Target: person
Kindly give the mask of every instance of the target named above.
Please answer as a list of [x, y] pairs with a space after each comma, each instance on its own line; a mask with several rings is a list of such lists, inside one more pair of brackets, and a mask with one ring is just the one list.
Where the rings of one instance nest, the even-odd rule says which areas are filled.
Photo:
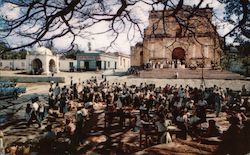
[[74, 123], [72, 123], [71, 119], [66, 119], [66, 124], [64, 132], [65, 132], [67, 137], [69, 137], [72, 142], [73, 138], [73, 137], [75, 134], [76, 127]]
[[166, 139], [166, 132], [165, 134], [166, 130], [164, 117], [160, 117], [158, 116], [156, 120], [155, 125], [157, 126], [158, 132], [158, 137], [160, 138], [158, 138], [160, 142], [161, 143], [165, 143], [166, 141], [165, 137]]
[[241, 107], [238, 111], [236, 115], [238, 118], [240, 122], [240, 125], [242, 125], [246, 120], [247, 122], [246, 109], [245, 107]]
[[220, 112], [221, 112], [221, 101], [222, 103], [221, 98], [218, 91], [216, 91], [215, 94], [214, 99], [215, 103], [215, 107], [216, 117], [218, 117]]
[[75, 118], [76, 116], [76, 131], [75, 129], [76, 134], [76, 138], [75, 141], [76, 139], [76, 144], [79, 144], [81, 140], [82, 132], [82, 130], [84, 118], [83, 114], [81, 110], [81, 106], [80, 108], [78, 105], [77, 110]]
[[179, 77], [179, 74], [177, 70], [176, 75], [176, 79], [180, 78]]
[[50, 95], [49, 93], [48, 105], [49, 103], [49, 109], [56, 107], [55, 106], [55, 101], [56, 103], [55, 98], [52, 92]]
[[63, 118], [64, 116], [64, 115], [67, 110], [65, 109], [67, 109], [66, 102], [67, 104], [67, 99], [65, 95], [63, 93], [60, 99], [59, 108], [61, 110], [59, 110], [62, 115], [63, 113]]
[[222, 141], [220, 144], [218, 149], [215, 154], [223, 154], [238, 155], [242, 155], [244, 151], [243, 139], [241, 132], [241, 129], [239, 125], [239, 120], [237, 117], [233, 116], [232, 116], [229, 121], [231, 125], [230, 126], [226, 132], [222, 135]]
[[61, 89], [60, 88], [59, 83], [57, 82], [55, 87], [53, 91], [56, 101], [58, 101], [58, 97], [60, 94]]
[[46, 126], [46, 132], [45, 132], [40, 140], [40, 150], [41, 148], [40, 152], [47, 153], [47, 154], [52, 152], [53, 148], [53, 145], [56, 138], [56, 135], [54, 131], [52, 131], [52, 125], [50, 124]]
[[243, 145], [244, 145], [244, 154], [246, 154], [250, 152], [250, 132], [249, 134], [250, 128], [250, 120], [248, 120], [244, 122], [244, 127], [242, 129]]
[[29, 120], [31, 116], [32, 108], [30, 103], [28, 103], [25, 110], [25, 117], [27, 121]]
[[42, 102], [37, 103], [39, 104], [39, 118], [41, 121], [44, 120], [45, 114], [45, 104], [46, 103]]
[[187, 125], [188, 121], [188, 119], [186, 111], [185, 113], [184, 110], [181, 110], [179, 115], [177, 116], [176, 121], [177, 126], [181, 131], [175, 135], [177, 136], [175, 137], [186, 140], [187, 138], [188, 123]]
[[209, 126], [207, 130], [206, 136], [209, 137], [216, 137], [220, 135], [219, 128], [220, 127], [216, 126], [216, 124], [215, 120], [209, 120]]
[[32, 101], [32, 107], [31, 116], [29, 120], [28, 121], [27, 126], [29, 127], [33, 120], [35, 119], [39, 126], [40, 128], [41, 126], [41, 125], [40, 121], [38, 117], [38, 113], [39, 105], [36, 101], [37, 101], [37, 98], [33, 98]]
[[5, 155], [5, 151], [4, 142], [4, 135], [2, 130], [0, 130], [0, 155]]
[[50, 123], [48, 126], [47, 124], [46, 131], [43, 136], [42, 138], [46, 140], [51, 141], [55, 140], [56, 136], [56, 135], [54, 131], [52, 131], [52, 126]]
[[241, 95], [242, 93], [242, 95], [246, 95], [247, 94], [247, 90], [245, 86], [246, 85], [242, 85]]
[[54, 82], [55, 81], [50, 81], [50, 90], [53, 91], [54, 87], [53, 88]]
[[74, 99], [78, 99], [78, 94], [77, 85], [76, 82], [73, 86], [73, 95]]
[[70, 86], [73, 86], [73, 77], [71, 75], [70, 80]]
[[199, 117], [201, 122], [200, 123], [206, 122], [206, 113], [207, 101], [203, 98], [199, 100], [197, 104], [197, 110], [196, 108], [197, 112], [197, 117]]

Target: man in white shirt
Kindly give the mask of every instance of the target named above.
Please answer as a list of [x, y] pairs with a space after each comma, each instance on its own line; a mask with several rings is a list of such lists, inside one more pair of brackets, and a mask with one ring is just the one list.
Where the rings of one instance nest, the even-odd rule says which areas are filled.
[[28, 121], [27, 125], [29, 128], [30, 124], [34, 121], [32, 120], [36, 120], [37, 124], [38, 122], [39, 127], [41, 127], [41, 125], [40, 121], [38, 117], [39, 104], [37, 102], [38, 98], [33, 98], [32, 101], [32, 110], [30, 119]]

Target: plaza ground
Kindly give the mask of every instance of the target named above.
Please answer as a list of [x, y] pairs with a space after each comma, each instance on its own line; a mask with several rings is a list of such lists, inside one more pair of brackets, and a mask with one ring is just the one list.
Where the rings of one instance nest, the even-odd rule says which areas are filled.
[[[23, 94], [16, 100], [9, 98], [11, 99], [0, 100], [0, 129], [4, 131], [6, 143], [33, 141], [38, 139], [44, 132], [45, 127], [47, 122], [44, 120], [42, 127], [38, 128], [36, 124], [35, 124], [28, 128], [26, 127], [25, 118], [25, 110], [27, 103], [31, 103], [31, 99], [35, 96], [40, 96], [40, 99], [47, 103], [48, 97], [49, 83], [45, 82], [41, 83], [18, 83], [17, 86], [23, 86], [27, 87], [27, 92]], [[250, 89], [250, 81], [244, 80], [211, 80], [213, 79], [203, 81], [199, 79], [167, 79], [137, 78], [133, 76], [106, 76], [107, 80], [108, 80], [112, 83], [114, 82], [121, 83], [127, 82], [127, 85], [138, 85], [145, 82], [149, 84], [152, 83], [163, 87], [167, 84], [174, 85], [189, 85], [194, 87], [198, 87], [202, 84], [204, 84], [208, 87], [212, 87], [216, 85], [223, 88], [229, 88], [235, 90], [241, 90], [243, 83], [249, 91]], [[102, 80], [102, 73], [100, 72], [62, 72], [55, 75], [58, 76], [65, 77], [65, 83], [60, 83], [60, 86], [66, 85], [70, 85], [70, 77], [73, 77], [74, 82], [76, 83], [85, 81], [89, 79], [93, 76], [97, 76], [97, 80]], [[93, 133], [98, 132], [103, 132], [103, 121], [104, 113], [99, 113], [94, 115], [94, 117], [91, 121], [90, 126], [88, 130], [92, 130]], [[131, 137], [138, 138], [138, 133], [137, 135], [129, 130], [124, 131], [120, 131], [116, 133], [110, 133], [109, 137], [113, 137], [114, 141], [118, 141], [126, 139], [126, 137], [129, 142]], [[9, 71], [0, 71], [0, 75], [5, 76], [5, 75], [12, 76], [26, 76], [24, 75], [19, 75], [15, 72]], [[59, 124], [64, 121], [60, 118], [57, 123]], [[138, 143], [133, 143], [132, 141], [131, 145], [138, 145]], [[95, 128], [91, 128], [96, 125], [98, 126]], [[211, 117], [215, 117], [212, 114]], [[219, 118], [222, 120], [225, 118]], [[117, 147], [116, 145], [111, 147]]]

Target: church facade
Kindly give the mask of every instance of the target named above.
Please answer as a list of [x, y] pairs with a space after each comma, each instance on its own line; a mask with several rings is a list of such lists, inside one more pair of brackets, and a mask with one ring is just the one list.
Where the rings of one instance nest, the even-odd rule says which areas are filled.
[[219, 65], [221, 56], [222, 55], [221, 40], [218, 34], [214, 25], [212, 25], [212, 8], [207, 7], [198, 9], [195, 14], [189, 13], [193, 10], [190, 6], [186, 6], [173, 16], [173, 10], [157, 11], [151, 11], [149, 15], [149, 23], [148, 27], [144, 31], [144, 35], [143, 42], [138, 42], [135, 46], [131, 47], [131, 66], [149, 66], [153, 68], [188, 68], [194, 66], [201, 67], [210, 68], [215, 65]]

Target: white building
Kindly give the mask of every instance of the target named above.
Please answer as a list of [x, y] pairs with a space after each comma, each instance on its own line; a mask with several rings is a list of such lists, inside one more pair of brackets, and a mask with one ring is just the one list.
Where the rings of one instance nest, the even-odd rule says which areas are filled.
[[126, 70], [131, 66], [130, 61], [130, 56], [125, 54], [116, 52], [115, 54], [118, 58], [117, 57], [118, 61], [117, 69]]
[[60, 59], [59, 64], [59, 70], [62, 71], [71, 71], [69, 70], [73, 69], [75, 70], [77, 67], [77, 60], [71, 59]]
[[97, 51], [83, 52], [78, 54], [76, 60], [72, 59], [59, 59], [59, 55], [52, 54], [52, 51], [47, 48], [43, 47], [39, 47], [33, 52], [27, 53], [26, 59], [18, 59], [0, 60], [0, 69], [26, 70], [28, 73], [35, 74], [40, 74], [49, 75], [52, 73], [56, 73], [60, 71], [81, 70], [93, 70], [100, 69], [107, 70], [112, 69], [127, 70], [130, 66], [130, 56], [128, 55], [116, 52], [117, 53], [106, 53], [102, 51]]
[[59, 57], [58, 55], [54, 55], [50, 50], [44, 47], [38, 47], [35, 51], [31, 53], [27, 53], [26, 58], [27, 59], [20, 59], [4, 60], [0, 60], [0, 69], [14, 69], [27, 70], [29, 73], [34, 74], [41, 74], [48, 75], [51, 73], [55, 73], [59, 72]]
[[77, 61], [77, 68], [81, 70], [81, 69], [88, 70], [98, 70], [96, 69], [103, 70], [108, 70], [112, 69], [127, 70], [130, 66], [130, 56], [116, 52], [117, 53], [106, 53], [102, 51], [87, 51], [89, 52], [84, 52], [78, 53], [76, 57]]
[[34, 53], [27, 54], [26, 59], [26, 65], [27, 63], [26, 69], [34, 74], [43, 74], [48, 75], [51, 73], [58, 73], [59, 71], [59, 56], [52, 53], [52, 51], [47, 48], [43, 47], [40, 47], [36, 49]]

